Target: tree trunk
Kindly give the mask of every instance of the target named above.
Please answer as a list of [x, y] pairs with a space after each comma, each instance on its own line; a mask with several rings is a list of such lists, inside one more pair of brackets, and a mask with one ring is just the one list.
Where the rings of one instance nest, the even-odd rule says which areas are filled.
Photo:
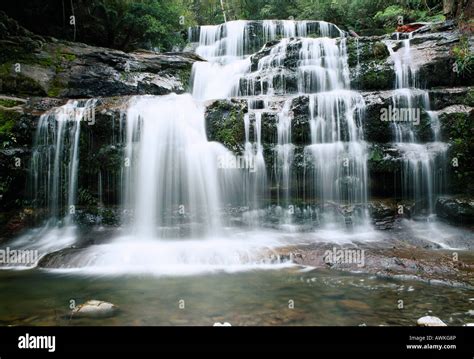
[[443, 0], [443, 14], [447, 17], [445, 18], [449, 19], [453, 18], [455, 12], [456, 6], [455, 6], [457, 1], [455, 0]]

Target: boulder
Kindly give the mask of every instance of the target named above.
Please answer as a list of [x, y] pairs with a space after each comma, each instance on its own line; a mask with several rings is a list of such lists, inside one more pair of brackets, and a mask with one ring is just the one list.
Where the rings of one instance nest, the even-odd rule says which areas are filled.
[[417, 324], [418, 326], [427, 327], [434, 327], [447, 326], [442, 320], [437, 317], [433, 316], [425, 316], [423, 317], [422, 317], [417, 320]]
[[105, 318], [114, 316], [118, 312], [118, 307], [111, 303], [103, 301], [97, 300], [90, 300], [78, 306], [72, 310], [71, 314], [72, 318]]

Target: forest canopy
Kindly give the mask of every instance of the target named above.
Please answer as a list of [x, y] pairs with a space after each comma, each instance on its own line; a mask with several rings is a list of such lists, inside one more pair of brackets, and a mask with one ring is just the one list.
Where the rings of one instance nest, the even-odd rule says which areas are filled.
[[352, 30], [362, 35], [382, 34], [394, 30], [402, 16], [404, 22], [444, 20], [443, 9], [450, 2], [455, 8], [460, 1], [465, 4], [466, 0], [233, 0], [42, 0], [8, 0], [1, 3], [0, 8], [28, 29], [42, 35], [124, 50], [140, 48], [168, 51], [183, 45], [186, 40], [187, 27], [196, 25], [217, 24], [227, 21], [239, 19], [259, 20], [264, 19], [300, 19], [323, 20], [334, 23], [343, 29]]

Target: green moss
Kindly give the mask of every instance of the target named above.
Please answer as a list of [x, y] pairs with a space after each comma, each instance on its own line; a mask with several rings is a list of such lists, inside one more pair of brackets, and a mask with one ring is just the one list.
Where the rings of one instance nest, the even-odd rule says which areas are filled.
[[234, 146], [236, 143], [235, 137], [232, 129], [228, 128], [223, 128], [216, 133], [216, 137], [219, 138], [222, 143], [232, 146]]
[[7, 93], [21, 95], [33, 95], [44, 96], [45, 92], [39, 83], [38, 83], [32, 79], [21, 74], [10, 74], [4, 75], [0, 74], [1, 93]]
[[190, 89], [191, 69], [190, 67], [187, 68], [179, 69], [177, 74], [179, 78], [182, 83], [185, 90], [186, 91]]
[[0, 106], [6, 107], [9, 108], [14, 107], [22, 103], [19, 101], [14, 100], [10, 99], [0, 99]]
[[21, 114], [14, 111], [10, 111], [0, 110], [0, 148], [4, 148], [9, 147], [12, 143], [16, 142], [16, 138], [14, 132], [13, 134], [15, 125], [20, 118]]
[[4, 111], [0, 111], [0, 135], [4, 135], [10, 133], [12, 130], [15, 123], [15, 116], [11, 116], [8, 112]]
[[389, 89], [392, 87], [393, 79], [393, 73], [389, 69], [381, 68], [373, 63], [366, 66], [362, 66], [360, 76], [358, 77], [356, 87], [365, 90], [378, 90]]
[[33, 64], [38, 64], [44, 67], [51, 67], [54, 65], [53, 60], [51, 57], [46, 57], [42, 58], [34, 59], [32, 61]]
[[58, 97], [61, 92], [64, 88], [64, 84], [57, 78], [59, 77], [55, 77], [51, 83], [48, 90], [48, 96], [51, 97]]
[[129, 74], [130, 73], [125, 72], [121, 72], [120, 75], [120, 80], [125, 81], [127, 81]]
[[58, 84], [55, 80], [52, 85], [49, 89], [47, 93], [48, 96], [51, 97], [58, 97], [62, 89], [62, 87], [58, 85]]
[[61, 56], [63, 59], [70, 62], [75, 60], [76, 59], [76, 55], [68, 53], [62, 53]]
[[5, 63], [0, 65], [0, 76], [6, 76], [12, 73], [13, 67], [13, 63], [9, 62]]
[[474, 88], [471, 88], [468, 92], [468, 93], [465, 100], [466, 101], [466, 105], [469, 106], [473, 107], [474, 105]]
[[388, 49], [387, 48], [385, 44], [379, 41], [380, 42], [376, 42], [373, 46], [372, 51], [375, 58], [381, 60], [385, 60], [389, 55]]
[[370, 153], [369, 160], [369, 161], [373, 161], [378, 162], [382, 161], [383, 157], [383, 153], [380, 148], [376, 147], [375, 148], [374, 147]]
[[[474, 149], [474, 131], [472, 127], [472, 122], [468, 113], [451, 113], [440, 116], [441, 125], [443, 135], [449, 142], [448, 161], [449, 169], [447, 172], [449, 177], [448, 182], [452, 192], [459, 193], [468, 193], [474, 191], [471, 179], [474, 174], [474, 161], [473, 157]], [[452, 164], [455, 158], [456, 165]]]
[[215, 103], [209, 108], [206, 116], [207, 118], [207, 131], [209, 138], [213, 141], [217, 141], [221, 143], [229, 149], [233, 151], [238, 151], [244, 140], [244, 122], [243, 118], [246, 111], [245, 106], [240, 103], [235, 103], [230, 101], [222, 100]]

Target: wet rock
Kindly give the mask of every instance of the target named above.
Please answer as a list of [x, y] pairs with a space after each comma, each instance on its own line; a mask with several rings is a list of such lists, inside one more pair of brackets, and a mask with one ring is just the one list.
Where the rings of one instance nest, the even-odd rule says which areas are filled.
[[455, 87], [453, 88], [441, 88], [429, 90], [429, 94], [433, 110], [440, 110], [453, 105], [463, 105], [467, 106], [474, 107], [474, 87]]
[[464, 198], [460, 197], [454, 198], [442, 197], [437, 199], [436, 206], [436, 212], [439, 217], [446, 219], [446, 220], [455, 224], [474, 224], [474, 198]]
[[80, 305], [73, 309], [71, 314], [73, 318], [105, 318], [114, 316], [118, 312], [118, 307], [111, 303], [98, 300], [90, 300], [85, 303]]
[[437, 317], [433, 316], [424, 316], [426, 317], [422, 317], [417, 320], [417, 325], [420, 326], [427, 327], [425, 326], [432, 327], [447, 326], [442, 320]]
[[327, 250], [333, 250], [332, 246], [323, 243], [282, 248], [277, 251], [280, 256], [291, 254], [292, 261], [296, 264], [318, 268], [328, 268], [337, 270], [361, 272], [375, 275], [382, 278], [422, 281], [434, 285], [440, 285], [454, 287], [472, 288], [470, 268], [471, 264], [459, 261], [454, 263], [451, 256], [431, 249], [423, 249], [424, 241], [410, 239], [390, 239], [389, 241], [367, 244], [358, 243], [358, 249], [363, 250], [363, 261], [326, 263], [324, 260]]
[[[410, 43], [410, 47], [412, 62], [412, 67], [417, 68], [422, 87], [426, 88], [439, 87], [443, 86], [448, 87], [472, 85], [474, 80], [473, 75], [467, 73], [462, 75], [452, 70], [455, 60], [452, 54], [453, 48], [460, 44], [461, 36], [459, 30], [454, 29], [447, 31], [439, 31], [434, 26], [432, 32], [419, 33], [415, 33]], [[402, 45], [401, 40], [394, 40], [389, 46], [393, 47], [394, 51], [401, 51]]]
[[348, 62], [350, 70], [350, 79], [352, 88], [370, 91], [371, 90], [386, 90], [392, 88], [395, 75], [392, 64], [388, 61], [389, 55], [387, 47], [382, 41], [385, 37], [377, 37], [369, 37], [349, 38], [347, 44], [348, 58]]
[[81, 248], [65, 248], [58, 251], [55, 251], [42, 256], [38, 263], [38, 267], [43, 268], [67, 268], [82, 267], [83, 265], [82, 257], [85, 253], [87, 249]]
[[474, 162], [472, 159], [472, 153], [474, 153], [474, 131], [472, 131], [472, 123], [474, 119], [474, 107], [463, 105], [452, 105], [438, 111], [442, 139], [449, 143], [449, 147], [446, 155], [451, 165], [448, 172], [447, 170], [449, 190], [452, 193], [465, 193], [471, 195], [474, 193], [474, 183], [470, 180], [474, 174]]
[[389, 200], [385, 201], [379, 200], [381, 201], [371, 201], [368, 206], [370, 216], [378, 230], [379, 229], [384, 230], [393, 228], [395, 218], [396, 218], [397, 209], [395, 201]]
[[244, 117], [248, 110], [247, 107], [247, 100], [232, 99], [230, 100], [219, 100], [211, 102], [207, 107], [205, 115], [207, 136], [210, 141], [217, 141], [221, 143], [233, 152], [238, 153], [242, 152], [245, 139], [245, 134]]
[[[130, 53], [60, 40], [37, 38], [25, 30], [5, 34], [0, 41], [2, 47], [0, 77], [3, 93], [13, 94], [70, 98], [127, 95], [150, 94], [161, 95], [173, 92], [182, 93], [188, 89], [192, 66], [194, 62], [203, 60], [193, 53], [157, 53], [146, 51], [138, 51]], [[17, 72], [14, 67], [18, 63], [21, 67], [21, 71]]]

